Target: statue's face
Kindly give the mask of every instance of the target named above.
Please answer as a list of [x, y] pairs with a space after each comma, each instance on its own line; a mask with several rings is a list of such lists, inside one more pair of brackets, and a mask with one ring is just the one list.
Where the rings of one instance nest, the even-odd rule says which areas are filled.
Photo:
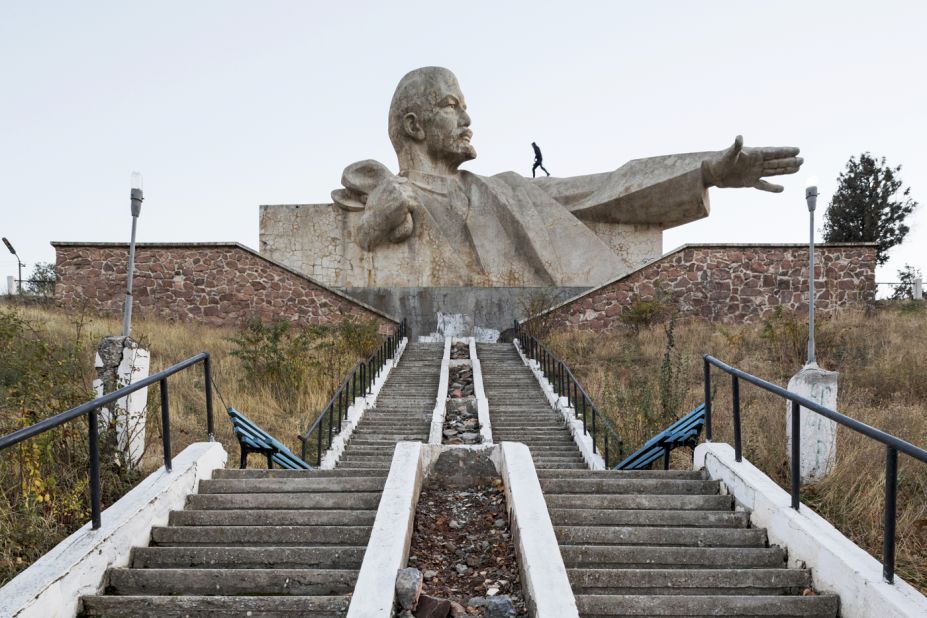
[[434, 159], [443, 160], [455, 167], [476, 157], [476, 152], [470, 142], [472, 135], [470, 128], [470, 118], [466, 110], [466, 104], [459, 86], [453, 75], [443, 75], [434, 81], [434, 89], [428, 94], [434, 108], [422, 120], [422, 126], [429, 156]]

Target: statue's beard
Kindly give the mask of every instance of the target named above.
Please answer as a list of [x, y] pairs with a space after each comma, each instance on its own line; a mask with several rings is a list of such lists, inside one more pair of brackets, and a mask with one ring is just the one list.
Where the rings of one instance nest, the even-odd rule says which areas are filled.
[[476, 158], [476, 152], [469, 139], [463, 134], [470, 135], [469, 129], [456, 132], [454, 136], [442, 136], [437, 140], [429, 142], [428, 147], [428, 153], [431, 158], [444, 161], [456, 167], [465, 162]]

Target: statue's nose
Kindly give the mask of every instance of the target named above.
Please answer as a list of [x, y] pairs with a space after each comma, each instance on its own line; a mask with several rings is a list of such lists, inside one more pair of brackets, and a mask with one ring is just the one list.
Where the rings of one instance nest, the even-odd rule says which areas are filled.
[[459, 125], [462, 126], [469, 127], [471, 123], [471, 119], [466, 110], [461, 109], [461, 113], [459, 119]]

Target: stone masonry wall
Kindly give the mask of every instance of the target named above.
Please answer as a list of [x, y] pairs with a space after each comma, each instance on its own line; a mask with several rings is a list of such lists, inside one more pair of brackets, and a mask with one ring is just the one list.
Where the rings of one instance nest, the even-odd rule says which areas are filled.
[[[238, 326], [256, 317], [266, 322], [283, 319], [308, 324], [329, 324], [345, 319], [379, 321], [381, 331], [389, 330], [395, 322], [388, 316], [321, 285], [238, 244], [191, 243], [185, 244], [146, 244], [136, 246], [133, 315], [175, 320], [188, 320], [222, 326]], [[52, 243], [57, 253], [55, 302], [62, 307], [85, 306], [93, 312], [106, 315], [121, 315], [124, 307], [128, 245], [115, 243]]]
[[[671, 302], [681, 314], [695, 316], [722, 323], [750, 322], [769, 317], [778, 307], [801, 313], [807, 312], [808, 276], [808, 250], [806, 245], [687, 245], [632, 273], [583, 294], [535, 317], [553, 328], [576, 328], [592, 330], [608, 330], [622, 325], [621, 315], [630, 309], [636, 299], [651, 300], [658, 298]], [[874, 298], [876, 244], [833, 244], [816, 246], [815, 255], [816, 312], [827, 314], [850, 306], [862, 306]]]

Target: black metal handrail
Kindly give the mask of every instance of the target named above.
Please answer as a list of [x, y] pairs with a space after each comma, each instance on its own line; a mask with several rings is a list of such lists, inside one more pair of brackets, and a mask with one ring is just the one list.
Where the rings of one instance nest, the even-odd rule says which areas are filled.
[[902, 453], [927, 464], [927, 451], [899, 438], [821, 405], [802, 396], [731, 366], [709, 355], [704, 355], [704, 383], [706, 418], [706, 440], [710, 442], [712, 437], [711, 365], [732, 376], [732, 403], [735, 461], [742, 462], [742, 450], [739, 383], [741, 379], [791, 402], [791, 507], [799, 511], [801, 482], [800, 457], [800, 416], [802, 407], [836, 422], [886, 446], [886, 465], [883, 544], [883, 577], [887, 583], [894, 583], [895, 558], [898, 452]]
[[566, 364], [552, 353], [517, 321], [515, 321], [515, 337], [520, 341], [523, 352], [528, 357], [538, 362], [541, 370], [548, 378], [558, 396], [567, 398], [568, 404], [573, 408], [575, 417], [582, 420], [584, 435], [591, 434], [593, 452], [597, 454], [600, 438], [603, 445], [602, 452], [606, 470], [611, 467], [610, 458], [614, 449], [610, 449], [610, 443], [617, 443], [617, 456], [614, 463], [621, 461], [623, 454], [623, 440], [605, 416], [598, 411], [591, 398]]
[[[341, 433], [342, 423], [347, 417], [349, 407], [353, 405], [359, 393], [365, 396], [371, 392], [372, 385], [379, 376], [387, 360], [394, 356], [399, 345], [407, 332], [407, 323], [404, 318], [395, 328], [394, 334], [387, 336], [373, 354], [365, 361], [358, 362], [351, 370], [336, 390], [324, 409], [305, 432], [296, 436], [301, 441], [301, 458], [308, 463], [308, 451], [312, 434], [316, 433], [316, 442], [315, 465], [320, 466], [323, 451], [323, 434], [327, 434], [327, 448], [331, 447], [335, 433]], [[328, 419], [327, 432], [325, 426], [325, 419]]]
[[204, 366], [204, 385], [207, 420], [207, 435], [209, 441], [214, 441], [214, 432], [210, 354], [203, 352], [163, 370], [112, 392], [29, 426], [0, 437], [0, 451], [73, 420], [86, 415], [88, 422], [88, 438], [90, 458], [89, 465], [92, 529], [99, 529], [101, 525], [101, 495], [99, 461], [99, 441], [98, 414], [100, 409], [132, 393], [155, 383], [159, 383], [161, 408], [163, 455], [166, 472], [172, 472], [172, 456], [171, 452], [168, 377], [201, 362]]

